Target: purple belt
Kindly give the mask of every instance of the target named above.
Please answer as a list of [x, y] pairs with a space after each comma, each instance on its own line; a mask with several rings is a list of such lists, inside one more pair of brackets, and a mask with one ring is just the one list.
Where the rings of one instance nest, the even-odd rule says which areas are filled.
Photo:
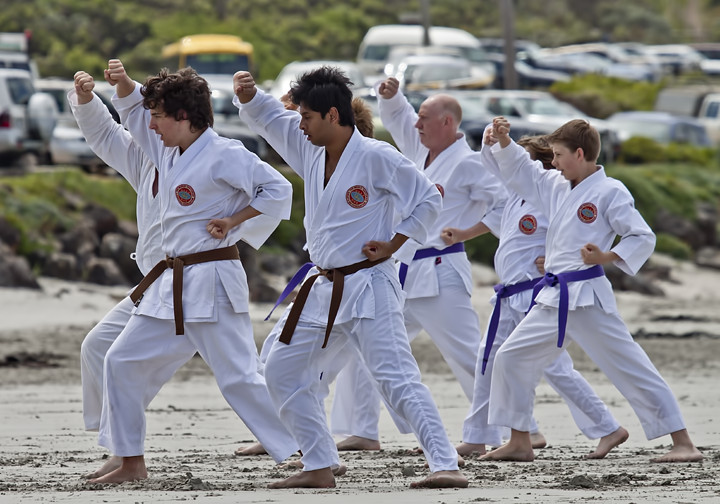
[[307, 262], [301, 266], [291, 279], [277, 300], [274, 306], [268, 315], [264, 320], [266, 321], [269, 319], [273, 312], [290, 293], [300, 284], [307, 274], [310, 269], [315, 265], [311, 262]]
[[501, 308], [501, 300], [507, 298], [524, 291], [532, 289], [538, 282], [542, 280], [542, 276], [533, 279], [510, 285], [496, 284], [494, 288], [496, 295], [496, 302], [490, 319], [483, 356], [483, 360], [481, 373], [484, 375], [491, 351], [499, 324], [499, 319]]
[[530, 308], [535, 305], [535, 298], [542, 288], [546, 286], [553, 287], [559, 284], [560, 288], [560, 299], [558, 317], [558, 349], [563, 346], [567, 322], [569, 299], [567, 283], [572, 282], [581, 281], [604, 276], [605, 272], [601, 265], [596, 265], [589, 268], [582, 270], [566, 272], [557, 274], [547, 273], [541, 279], [534, 287], [532, 301]]
[[[436, 257], [452, 253], [464, 252], [464, 242], [458, 242], [444, 249], [428, 248], [417, 250], [413, 258], [413, 261], [430, 257]], [[404, 287], [405, 280], [407, 275], [408, 265], [401, 262], [399, 270], [399, 279], [402, 287]]]

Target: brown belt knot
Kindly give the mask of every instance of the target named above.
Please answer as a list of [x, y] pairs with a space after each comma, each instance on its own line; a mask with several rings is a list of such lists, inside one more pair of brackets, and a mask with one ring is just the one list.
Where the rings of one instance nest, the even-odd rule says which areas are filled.
[[289, 344], [308, 296], [311, 288], [317, 278], [323, 276], [333, 283], [330, 306], [328, 316], [328, 320], [322, 348], [326, 347], [342, 298], [344, 286], [344, 277], [352, 274], [363, 269], [369, 268], [384, 262], [388, 257], [375, 261], [365, 260], [351, 265], [338, 268], [328, 269], [324, 269], [317, 267], [318, 273], [309, 277], [304, 281], [299, 290], [279, 338], [282, 343]]
[[167, 257], [156, 264], [137, 286], [130, 295], [131, 300], [137, 306], [147, 288], [167, 269], [173, 269], [173, 305], [176, 334], [180, 335], [184, 334], [182, 299], [183, 281], [183, 270], [184, 266], [206, 262], [225, 260], [240, 260], [239, 252], [235, 244], [224, 248], [210, 250], [174, 257]]

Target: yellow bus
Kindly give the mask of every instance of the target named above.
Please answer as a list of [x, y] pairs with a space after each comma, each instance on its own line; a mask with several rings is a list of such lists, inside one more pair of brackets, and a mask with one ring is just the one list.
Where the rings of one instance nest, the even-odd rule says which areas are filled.
[[240, 70], [254, 71], [253, 58], [253, 45], [244, 41], [239, 36], [216, 34], [198, 34], [183, 37], [179, 41], [165, 46], [162, 51], [162, 56], [169, 68], [173, 70], [189, 66], [193, 68], [200, 74], [227, 74], [231, 75]]

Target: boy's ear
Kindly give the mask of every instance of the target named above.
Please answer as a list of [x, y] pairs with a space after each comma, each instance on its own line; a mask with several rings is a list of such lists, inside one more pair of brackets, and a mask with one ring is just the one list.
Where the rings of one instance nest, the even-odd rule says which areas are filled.
[[576, 157], [578, 161], [582, 161], [584, 158], [584, 150], [580, 147], [579, 146], [575, 152]]

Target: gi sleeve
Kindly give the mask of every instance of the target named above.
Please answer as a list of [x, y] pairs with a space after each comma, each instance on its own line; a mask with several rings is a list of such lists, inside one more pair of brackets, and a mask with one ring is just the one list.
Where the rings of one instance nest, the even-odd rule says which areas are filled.
[[378, 105], [381, 121], [391, 135], [396, 145], [403, 154], [412, 159], [416, 159], [421, 151], [427, 152], [428, 150], [420, 141], [420, 137], [416, 130], [415, 126], [418, 116], [411, 105], [403, 94], [399, 92], [390, 99], [386, 99], [378, 95]]
[[609, 223], [612, 228], [621, 238], [618, 244], [610, 250], [619, 256], [621, 260], [613, 262], [621, 270], [631, 275], [635, 275], [650, 256], [655, 248], [656, 238], [654, 233], [634, 206], [634, 200], [625, 186], [613, 179], [618, 184], [618, 190], [614, 191], [606, 209]]
[[136, 82], [134, 91], [128, 96], [121, 98], [117, 97], [117, 94], [113, 95], [112, 102], [120, 116], [121, 122], [128, 130], [135, 141], [155, 165], [159, 167], [163, 149], [164, 147], [161, 138], [154, 131], [150, 130], [149, 125], [151, 115], [150, 111], [144, 108], [140, 84]]
[[255, 96], [247, 103], [241, 104], [236, 95], [233, 99], [233, 103], [239, 110], [239, 117], [256, 133], [263, 137], [270, 145], [300, 177], [304, 178], [304, 171], [309, 162], [311, 150], [316, 148], [306, 140], [305, 136], [299, 128], [300, 114], [296, 111], [286, 110], [280, 101], [258, 89]]
[[146, 165], [147, 159], [128, 131], [115, 121], [107, 108], [97, 95], [93, 95], [92, 100], [85, 104], [79, 104], [75, 90], [69, 91], [67, 97], [71, 111], [82, 133], [91, 149], [99, 156], [102, 161], [122, 175], [137, 192], [141, 181], [141, 170]]

